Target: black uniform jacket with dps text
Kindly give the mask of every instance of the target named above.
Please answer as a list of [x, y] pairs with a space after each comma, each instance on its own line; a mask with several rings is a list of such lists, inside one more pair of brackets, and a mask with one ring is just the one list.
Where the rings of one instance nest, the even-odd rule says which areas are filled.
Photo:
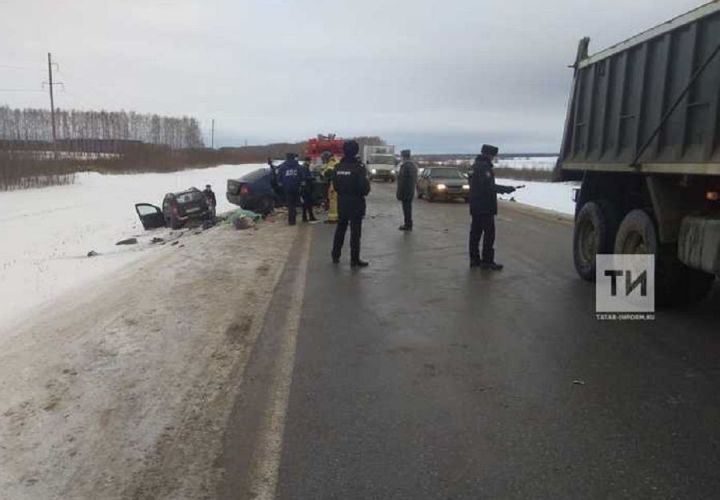
[[482, 154], [474, 163], [470, 172], [470, 211], [472, 216], [483, 215], [493, 215], [497, 214], [497, 194], [508, 194], [514, 192], [515, 188], [508, 186], [496, 185], [492, 162], [492, 160], [488, 157]]
[[370, 184], [365, 166], [356, 158], [343, 158], [337, 166], [333, 175], [333, 186], [338, 196], [338, 213], [340, 218], [347, 219], [355, 219], [365, 217], [366, 207], [365, 197], [370, 193]]

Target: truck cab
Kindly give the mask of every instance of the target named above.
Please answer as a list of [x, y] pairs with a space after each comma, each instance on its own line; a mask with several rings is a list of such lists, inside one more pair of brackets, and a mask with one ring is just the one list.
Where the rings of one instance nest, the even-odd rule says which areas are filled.
[[394, 182], [396, 179], [396, 167], [397, 163], [394, 151], [394, 146], [372, 146], [366, 145], [363, 149], [362, 160], [366, 167], [371, 180], [382, 180], [388, 182]]

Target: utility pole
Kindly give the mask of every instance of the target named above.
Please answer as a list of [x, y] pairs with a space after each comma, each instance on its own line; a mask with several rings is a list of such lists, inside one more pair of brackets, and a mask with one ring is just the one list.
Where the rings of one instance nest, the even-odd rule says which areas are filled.
[[49, 81], [43, 83], [47, 83], [49, 88], [49, 92], [51, 109], [51, 116], [52, 134], [54, 154], [57, 159], [57, 142], [56, 123], [55, 116], [54, 95], [53, 93], [55, 85], [63, 85], [63, 82], [53, 82], [53, 66], [51, 53], [48, 52], [48, 73]]
[[215, 125], [215, 121], [216, 120], [212, 119], [211, 132], [211, 149], [214, 149], [214, 135]]
[[49, 91], [51, 107], [51, 114], [52, 130], [53, 144], [56, 150], [56, 133], [55, 110], [54, 104], [53, 85], [52, 63], [51, 54], [52, 53], [48, 53], [48, 57]]

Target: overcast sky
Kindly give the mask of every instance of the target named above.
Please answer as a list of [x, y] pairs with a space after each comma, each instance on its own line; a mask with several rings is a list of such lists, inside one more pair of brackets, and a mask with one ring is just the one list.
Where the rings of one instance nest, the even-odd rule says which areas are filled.
[[60, 66], [56, 78], [66, 85], [56, 93], [56, 106], [64, 108], [127, 110], [173, 115], [193, 115], [201, 121], [209, 145], [210, 118], [216, 118], [216, 146], [302, 140], [321, 132], [335, 132], [341, 135], [380, 135], [390, 142], [424, 152], [476, 152], [484, 141], [495, 143], [507, 152], [553, 152], [558, 151], [571, 75], [568, 65], [573, 62], [579, 38], [590, 35], [592, 53], [700, 5], [702, 0], [540, 0], [536, 1], [486, 0], [232, 0], [224, 1], [202, 0], [0, 0], [0, 103], [16, 107], [49, 107], [47, 94], [38, 90], [47, 77], [46, 54], [49, 50]]

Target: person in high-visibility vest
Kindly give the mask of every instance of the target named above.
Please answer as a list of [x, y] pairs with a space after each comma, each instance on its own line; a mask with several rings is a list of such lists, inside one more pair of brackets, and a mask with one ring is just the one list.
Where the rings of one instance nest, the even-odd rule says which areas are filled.
[[338, 213], [337, 194], [333, 186], [332, 178], [333, 179], [338, 161], [330, 152], [325, 152], [323, 155], [324, 166], [323, 175], [328, 181], [328, 210], [326, 223], [338, 223]]

